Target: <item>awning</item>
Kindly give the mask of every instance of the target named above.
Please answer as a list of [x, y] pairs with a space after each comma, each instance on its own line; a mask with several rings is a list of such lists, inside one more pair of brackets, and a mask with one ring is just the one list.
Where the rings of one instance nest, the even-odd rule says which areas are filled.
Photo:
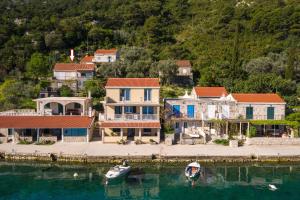
[[7, 128], [24, 129], [45, 128], [90, 128], [92, 125], [94, 118], [91, 118], [87, 116], [0, 116], [0, 128]]
[[100, 125], [101, 128], [160, 128], [160, 122], [102, 122]]

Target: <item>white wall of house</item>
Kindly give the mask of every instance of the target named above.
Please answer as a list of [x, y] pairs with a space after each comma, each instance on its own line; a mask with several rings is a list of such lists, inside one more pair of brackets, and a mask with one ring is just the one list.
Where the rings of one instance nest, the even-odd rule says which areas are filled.
[[94, 54], [94, 57], [92, 61], [95, 62], [102, 62], [107, 63], [112, 62], [116, 62], [116, 61], [118, 58], [117, 54]]
[[250, 107], [249, 106], [253, 107], [253, 119], [256, 120], [266, 120], [267, 118], [267, 108], [270, 107], [274, 107], [274, 116], [276, 120], [284, 119], [285, 115], [285, 104], [279, 104], [265, 103], [261, 104], [249, 103], [238, 103], [237, 106], [237, 115], [239, 115], [243, 117], [244, 118], [246, 118], [246, 107]]
[[58, 71], [54, 71], [54, 77], [58, 80], [69, 80], [76, 79], [77, 77], [77, 72], [73, 71], [75, 72], [68, 72]]
[[179, 67], [178, 70], [178, 74], [176, 75], [183, 76], [192, 76], [191, 68], [187, 67]]

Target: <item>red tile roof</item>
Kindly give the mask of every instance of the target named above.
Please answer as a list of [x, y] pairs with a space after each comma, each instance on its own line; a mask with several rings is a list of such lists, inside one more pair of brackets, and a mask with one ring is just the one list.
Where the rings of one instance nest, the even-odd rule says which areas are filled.
[[81, 59], [80, 63], [84, 64], [85, 63], [92, 63], [92, 61], [94, 57], [95, 56], [90, 56], [86, 55], [85, 57]]
[[94, 71], [95, 69], [95, 64], [91, 64], [75, 63], [56, 63], [54, 67], [54, 71]]
[[87, 116], [0, 116], [0, 128], [13, 128], [17, 129], [34, 128], [89, 128], [92, 124], [93, 120], [94, 119]]
[[159, 79], [157, 78], [109, 78], [106, 84], [106, 87], [159, 87]]
[[99, 49], [95, 51], [95, 54], [116, 54], [117, 53], [117, 49], [113, 48], [111, 49]]
[[265, 94], [259, 93], [235, 93], [231, 95], [233, 96], [233, 98], [238, 102], [244, 102], [261, 103], [285, 103], [285, 102], [278, 94], [272, 93], [263, 93]]
[[102, 122], [100, 125], [101, 128], [159, 128], [161, 127], [159, 122]]
[[187, 68], [191, 68], [191, 64], [189, 60], [177, 60], [176, 63], [178, 66], [178, 67]]
[[226, 91], [225, 87], [196, 87], [194, 88], [196, 93], [198, 97], [220, 97], [224, 95], [227, 95], [227, 89]]

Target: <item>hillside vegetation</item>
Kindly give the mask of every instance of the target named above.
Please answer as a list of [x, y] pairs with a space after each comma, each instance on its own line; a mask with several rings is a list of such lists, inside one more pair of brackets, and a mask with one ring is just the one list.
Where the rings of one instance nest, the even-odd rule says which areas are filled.
[[51, 70], [55, 62], [69, 62], [69, 49], [74, 47], [77, 61], [87, 53], [92, 54], [97, 48], [110, 48], [115, 47], [121, 50], [122, 61], [114, 64], [109, 70], [98, 70], [98, 77], [86, 85], [86, 89], [92, 90], [94, 96], [101, 98], [105, 94], [102, 87], [107, 76], [134, 77], [157, 77], [156, 62], [160, 60], [189, 59], [193, 62], [194, 79], [197, 85], [210, 86], [218, 86], [223, 85], [231, 92], [278, 92], [293, 106], [299, 105], [300, 87], [300, 0], [159, 0], [135, 0], [63, 0], [1, 0], [0, 8], [0, 110], [14, 108], [32, 107], [31, 98], [36, 98], [40, 89], [47, 85], [46, 78], [51, 76]]

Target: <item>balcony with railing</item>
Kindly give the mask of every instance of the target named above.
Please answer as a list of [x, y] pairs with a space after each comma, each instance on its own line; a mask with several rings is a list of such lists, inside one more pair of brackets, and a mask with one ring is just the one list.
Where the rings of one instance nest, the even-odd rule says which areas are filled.
[[152, 121], [159, 120], [159, 115], [157, 114], [115, 114], [114, 116], [114, 120], [125, 121], [133, 121], [137, 120], [138, 122], [138, 120], [143, 121]]
[[14, 109], [12, 110], [11, 110], [0, 112], [0, 116], [37, 116], [41, 114], [37, 113], [34, 109]]
[[249, 120], [283, 120], [285, 119], [285, 115], [274, 115], [273, 117], [271, 116], [268, 117], [267, 115], [253, 115], [252, 119]]
[[185, 120], [201, 120], [202, 118], [200, 113], [194, 113], [193, 115], [189, 115], [185, 113], [175, 113], [171, 114], [168, 118], [172, 119], [176, 120], [174, 119], [180, 120], [184, 119]]

